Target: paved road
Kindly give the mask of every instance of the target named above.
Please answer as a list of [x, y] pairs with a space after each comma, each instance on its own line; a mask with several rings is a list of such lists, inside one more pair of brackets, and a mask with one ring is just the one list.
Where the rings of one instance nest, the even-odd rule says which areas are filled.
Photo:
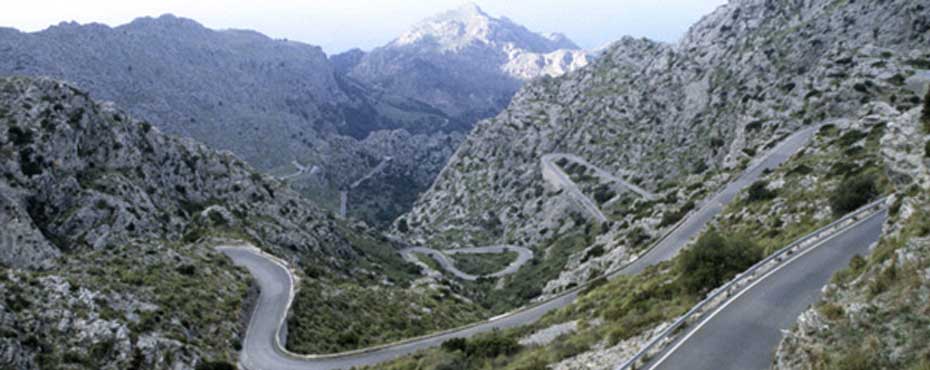
[[648, 365], [646, 369], [741, 370], [770, 369], [773, 359], [773, 353], [783, 336], [782, 330], [791, 328], [799, 315], [818, 299], [822, 288], [829, 280], [834, 272], [846, 266], [855, 254], [867, 255], [869, 245], [878, 240], [887, 212], [880, 212], [847, 231], [827, 241], [819, 247], [773, 272], [755, 286], [733, 300], [702, 324], [694, 325], [690, 331], [669, 347], [667, 351], [655, 357], [657, 361]]
[[786, 161], [807, 143], [820, 126], [812, 126], [792, 134], [769, 152], [765, 157], [753, 164], [734, 181], [729, 184], [720, 192], [703, 202], [697, 210], [692, 212], [679, 226], [664, 238], [659, 244], [626, 268], [613, 274], [636, 274], [641, 272], [646, 268], [655, 264], [672, 259], [690, 239], [700, 234], [708, 222], [721, 212], [725, 206], [731, 202], [740, 191], [758, 180], [764, 170], [776, 168]]
[[622, 186], [644, 198], [650, 200], [656, 200], [656, 195], [640, 187], [621, 178], [617, 177], [613, 174], [602, 169], [592, 164], [583, 158], [573, 154], [554, 153], [543, 156], [543, 163], [553, 164], [561, 159], [565, 159], [571, 161], [584, 165], [594, 170], [595, 175], [604, 179], [618, 183]]
[[413, 247], [402, 250], [401, 253], [407, 259], [411, 261], [416, 260], [415, 253], [424, 254], [429, 256], [439, 263], [442, 268], [459, 278], [465, 280], [474, 281], [482, 276], [469, 274], [462, 271], [456, 267], [454, 261], [447, 257], [448, 255], [463, 254], [485, 254], [511, 252], [515, 252], [519, 255], [515, 260], [504, 269], [495, 273], [491, 274], [485, 277], [494, 278], [512, 274], [516, 272], [526, 263], [533, 258], [533, 251], [527, 248], [515, 246], [490, 246], [486, 247], [467, 248], [446, 250], [441, 251], [429, 248], [419, 247]]
[[339, 215], [343, 218], [345, 218], [347, 214], [348, 192], [355, 189], [376, 174], [384, 169], [392, 159], [394, 158], [386, 155], [378, 165], [361, 178], [352, 183], [348, 189], [340, 191], [340, 204]]
[[302, 358], [279, 351], [274, 343], [277, 329], [285, 316], [292, 298], [289, 293], [294, 286], [289, 271], [252, 248], [244, 247], [221, 247], [220, 250], [232, 259], [235, 264], [245, 266], [256, 280], [261, 292], [247, 331], [240, 357], [240, 365], [249, 370], [317, 370], [344, 369], [356, 366], [371, 365], [390, 360], [422, 349], [434, 347], [449, 339], [472, 336], [476, 334], [493, 330], [514, 327], [535, 321], [551, 310], [567, 305], [576, 298], [576, 294], [570, 294], [522, 312], [518, 315], [499, 317], [462, 330], [414, 340], [406, 343], [382, 349], [332, 358], [323, 357], [313, 358]]
[[[471, 326], [466, 329], [412, 340], [391, 347], [333, 358], [298, 358], [281, 353], [273, 343], [276, 331], [289, 306], [289, 296], [282, 293], [291, 289], [291, 280], [286, 270], [250, 249], [225, 249], [225, 253], [231, 257], [235, 263], [246, 266], [255, 277], [262, 291], [241, 355], [241, 363], [250, 370], [279, 369], [336, 369], [375, 364], [423, 349], [437, 346], [449, 338], [465, 337], [499, 328], [517, 327], [534, 322], [548, 312], [569, 305], [577, 296], [577, 290], [572, 291], [536, 306]], [[693, 237], [699, 234], [708, 221], [721, 211], [723, 204], [731, 201], [737, 192], [758, 179], [763, 169], [781, 164], [806, 143], [818, 127], [812, 127], [800, 131], [785, 140], [768, 154], [758, 165], [752, 165], [739, 179], [701, 206], [664, 240], [639, 260], [610, 276], [638, 273], [647, 266], [672, 258]]]
[[282, 180], [288, 180], [302, 175], [305, 173], [309, 173], [311, 176], [318, 173], [322, 170], [316, 165], [309, 167], [304, 166], [295, 160], [291, 162], [297, 169], [297, 171], [289, 175], [286, 175], [280, 178]]
[[577, 202], [591, 216], [599, 223], [607, 222], [607, 218], [595, 203], [582, 192], [574, 181], [572, 181], [569, 177], [560, 167], [556, 165], [552, 159], [544, 156], [541, 161], [543, 176], [557, 187], [567, 192], [569, 196]]

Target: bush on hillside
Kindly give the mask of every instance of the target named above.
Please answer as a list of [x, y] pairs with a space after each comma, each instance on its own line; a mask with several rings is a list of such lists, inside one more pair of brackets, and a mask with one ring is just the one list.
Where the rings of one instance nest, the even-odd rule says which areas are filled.
[[226, 362], [202, 362], [196, 366], [196, 370], [236, 370], [237, 368], [236, 366], [230, 363]]
[[738, 237], [726, 237], [722, 235], [715, 229], [710, 229], [700, 237], [694, 246], [683, 252], [679, 264], [681, 273], [678, 283], [687, 294], [702, 295], [722, 285], [734, 276], [750, 267], [761, 258], [761, 254], [756, 245], [746, 238]]
[[777, 196], [776, 192], [772, 191], [767, 188], [768, 183], [764, 181], [758, 181], [753, 183], [748, 190], [748, 194], [747, 201], [751, 203], [773, 199]]
[[861, 174], [856, 176], [845, 179], [834, 191], [830, 198], [831, 209], [836, 217], [841, 216], [853, 211], [865, 205], [876, 198], [879, 194], [875, 176], [871, 174]]
[[924, 99], [923, 106], [922, 115], [922, 119], [924, 126], [925, 133], [930, 133], [930, 88], [928, 91]]

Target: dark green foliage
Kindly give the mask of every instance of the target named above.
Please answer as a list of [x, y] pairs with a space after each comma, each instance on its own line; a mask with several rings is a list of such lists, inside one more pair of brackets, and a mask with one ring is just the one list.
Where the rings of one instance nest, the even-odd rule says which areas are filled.
[[222, 362], [202, 362], [196, 366], [195, 370], [236, 370], [237, 368], [236, 366], [230, 363], [220, 361]]
[[20, 157], [20, 165], [22, 173], [28, 177], [31, 177], [42, 173], [42, 168], [41, 163], [44, 162], [44, 158], [40, 155], [33, 155], [34, 152], [30, 146], [20, 151], [19, 155]]
[[676, 223], [682, 219], [689, 212], [695, 208], [695, 204], [693, 201], [689, 201], [679, 209], [677, 211], [667, 212], [664, 214], [659, 227], [663, 227], [671, 225]]
[[605, 185], [600, 185], [595, 189], [594, 194], [594, 198], [598, 204], [603, 204], [613, 198], [617, 194], [611, 189]]
[[18, 146], [28, 145], [33, 143], [33, 134], [31, 130], [24, 130], [17, 126], [11, 126], [8, 130], [8, 136], [13, 143]]
[[405, 218], [401, 218], [398, 222], [398, 230], [402, 233], [407, 233], [409, 230], [408, 222]]
[[928, 140], [925, 144], [924, 151], [925, 149], [925, 157], [930, 158], [930, 140]]
[[592, 258], [596, 258], [602, 256], [605, 252], [603, 245], [596, 245], [586, 252], [585, 256], [582, 258], [581, 263], [585, 263]]
[[177, 271], [181, 274], [187, 276], [193, 276], [196, 272], [196, 266], [189, 264], [185, 264], [178, 267], [177, 266]]
[[465, 352], [468, 346], [468, 341], [464, 338], [454, 338], [446, 341], [441, 344], [441, 348], [445, 351], [450, 352], [460, 351]]
[[840, 137], [838, 142], [841, 146], [846, 147], [850, 146], [854, 144], [867, 137], [868, 133], [862, 131], [856, 130], [850, 130]]
[[222, 226], [226, 226], [228, 223], [226, 219], [220, 212], [216, 211], [208, 212], [208, 216], [213, 225]]
[[876, 182], [876, 177], [871, 174], [861, 174], [845, 180], [837, 186], [830, 198], [830, 202], [834, 215], [839, 216], [844, 215], [861, 207], [873, 200], [880, 194]]
[[751, 203], [773, 199], [777, 196], [777, 192], [767, 189], [768, 183], [760, 180], [754, 183], [749, 187], [748, 192], [747, 201]]
[[513, 337], [501, 335], [497, 333], [487, 336], [481, 336], [467, 341], [465, 352], [469, 357], [488, 358], [494, 358], [503, 355], [509, 355], [518, 351], [521, 347]]
[[723, 284], [738, 273], [745, 270], [761, 259], [761, 253], [755, 244], [749, 240], [742, 237], [736, 237], [728, 238], [722, 235], [715, 229], [709, 229], [696, 243], [693, 247], [683, 252], [679, 264], [681, 275], [679, 282], [682, 289], [689, 294], [703, 294]]
[[863, 351], [854, 350], [846, 354], [833, 364], [830, 368], [836, 370], [870, 370], [878, 368], [874, 354], [867, 353]]

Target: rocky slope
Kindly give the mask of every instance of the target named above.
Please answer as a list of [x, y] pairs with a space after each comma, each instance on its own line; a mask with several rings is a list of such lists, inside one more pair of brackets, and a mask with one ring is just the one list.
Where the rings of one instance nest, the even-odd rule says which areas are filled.
[[508, 19], [491, 17], [474, 4], [468, 4], [459, 8], [427, 19], [390, 43], [367, 54], [350, 70], [349, 76], [372, 85], [427, 103], [470, 125], [480, 119], [495, 115], [507, 105], [513, 95], [524, 82], [542, 76], [557, 76], [586, 65], [590, 55], [562, 35], [542, 35], [532, 32]]
[[[882, 152], [889, 175], [898, 191], [897, 199], [883, 233], [883, 239], [875, 246], [871, 255], [854, 261], [847, 270], [838, 273], [827, 287], [822, 301], [803, 314], [793, 329], [787, 333], [776, 353], [773, 369], [809, 369], [832, 368], [840, 369], [873, 368], [923, 369], [930, 365], [930, 354], [926, 345], [930, 337], [927, 306], [930, 290], [930, 200], [927, 196], [930, 185], [930, 153], [926, 149], [930, 140], [930, 118], [921, 123], [919, 110], [915, 109], [893, 118], [882, 141]], [[930, 112], [930, 94], [925, 108]]]
[[[0, 220], [0, 290], [5, 298], [0, 307], [0, 367], [22, 369], [55, 368], [162, 368], [189, 369], [206, 360], [233, 360], [242, 331], [238, 316], [246, 307], [247, 273], [232, 267], [226, 258], [212, 250], [212, 237], [244, 240], [291, 261], [304, 280], [329, 288], [334, 280], [363, 292], [395, 290], [417, 297], [417, 291], [405, 292], [406, 283], [415, 276], [388, 244], [341, 222], [287, 188], [284, 183], [260, 174], [229, 152], [216, 152], [197, 142], [162, 134], [159, 129], [107, 103], [99, 103], [71, 85], [49, 79], [0, 78]], [[419, 310], [416, 306], [400, 305], [406, 309]], [[326, 303], [339, 304], [338, 297]]]
[[[167, 133], [191, 137], [216, 149], [231, 150], [257, 168], [277, 174], [292, 171], [291, 161], [316, 165], [325, 170], [318, 175], [323, 191], [306, 193], [317, 201], [355, 181], [371, 168], [364, 153], [399, 156], [419, 146], [416, 142], [393, 141], [398, 147], [385, 146], [383, 140], [367, 139], [370, 134], [384, 131], [405, 130], [412, 135], [426, 135], [449, 145], [443, 149], [423, 148], [423, 153], [452, 152], [458, 140], [443, 140], [470, 127], [425, 104], [381, 90], [372, 89], [340, 73], [343, 63], [329, 60], [319, 47], [273, 39], [252, 31], [213, 31], [191, 20], [166, 15], [158, 18], [142, 18], [118, 27], [64, 23], [36, 33], [22, 33], [12, 29], [0, 29], [0, 75], [50, 76], [69, 81], [99, 97], [114, 101]], [[417, 185], [411, 192], [427, 187], [442, 165], [426, 168], [427, 177], [410, 179]], [[409, 209], [409, 203], [390, 203], [388, 208]], [[406, 166], [401, 171], [413, 171], [415, 167]]]
[[[478, 125], [450, 161], [430, 190], [419, 198], [416, 208], [397, 222], [405, 224], [407, 239], [443, 247], [501, 242], [524, 245], [552, 253], [553, 240], [576, 229], [564, 221], [574, 205], [549, 186], [540, 172], [540, 157], [551, 152], [577, 154], [596, 166], [660, 194], [660, 202], [625, 201], [600, 232], [598, 254], [617, 259], [661, 234], [669, 224], [661, 219], [697, 200], [784, 135], [804, 125], [855, 116], [864, 102], [880, 100], [903, 112], [921, 102], [913, 86], [927, 79], [930, 57], [927, 45], [930, 9], [909, 1], [893, 1], [876, 8], [860, 2], [777, 2], [758, 0], [735, 0], [695, 24], [679, 44], [669, 45], [626, 37], [606, 50], [592, 65], [559, 78], [544, 78], [524, 86], [503, 113]], [[578, 281], [575, 277], [547, 287], [548, 292]], [[585, 259], [582, 250], [573, 250], [571, 260]]]

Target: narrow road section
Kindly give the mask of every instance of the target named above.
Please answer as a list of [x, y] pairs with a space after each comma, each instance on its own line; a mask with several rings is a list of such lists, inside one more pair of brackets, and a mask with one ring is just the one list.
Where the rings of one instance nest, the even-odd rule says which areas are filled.
[[822, 287], [829, 281], [833, 273], [848, 265], [853, 256], [867, 254], [870, 245], [879, 239], [888, 212], [882, 211], [864, 220], [845, 232], [838, 234], [805, 254], [797, 256], [779, 269], [772, 271], [756, 282], [754, 286], [724, 304], [704, 320], [697, 324], [659, 355], [646, 369], [742, 370], [769, 369], [773, 359], [773, 352], [784, 335], [782, 331], [790, 328], [800, 314], [819, 299]]
[[[412, 262], [416, 260], [415, 253], [423, 254], [432, 258], [445, 270], [457, 277], [464, 280], [474, 281], [482, 277], [495, 278], [512, 274], [516, 272], [524, 265], [533, 258], [533, 251], [527, 248], [507, 245], [495, 246], [442, 250], [443, 251], [422, 247], [413, 247], [402, 250], [401, 253], [405, 259]], [[506, 252], [514, 252], [518, 254], [517, 259], [502, 270], [486, 276], [479, 276], [466, 273], [457, 268], [454, 262], [449, 257], [450, 255], [463, 254], [497, 254]]]
[[348, 192], [355, 189], [376, 174], [382, 171], [394, 158], [386, 155], [378, 165], [361, 178], [352, 183], [348, 189], [340, 191], [340, 206], [339, 213], [340, 217], [345, 218], [347, 214], [348, 202]]
[[[387, 345], [334, 355], [299, 355], [287, 353], [280, 344], [278, 329], [282, 325], [293, 296], [293, 277], [284, 265], [254, 248], [224, 248], [224, 252], [237, 264], [247, 267], [255, 277], [262, 291], [248, 330], [241, 354], [241, 364], [249, 370], [282, 369], [343, 369], [355, 366], [367, 366], [376, 364], [423, 349], [437, 346], [451, 338], [468, 337], [491, 330], [521, 326], [534, 322], [550, 311], [564, 307], [575, 300], [580, 288], [572, 289], [561, 295], [493, 319], [461, 328]], [[731, 201], [739, 191], [757, 180], [765, 169], [777, 167], [807, 143], [819, 126], [804, 128], [790, 136], [750, 167], [736, 180], [722, 191], [705, 202], [668, 235], [636, 261], [608, 274], [609, 279], [621, 274], [634, 274], [642, 271], [645, 267], [674, 257], [690, 240], [698, 235], [707, 223], [721, 211], [725, 205]]]
[[788, 137], [775, 147], [765, 156], [748, 167], [737, 179], [730, 183], [721, 191], [702, 202], [697, 210], [691, 212], [681, 224], [663, 238], [658, 244], [625, 268], [612, 274], [611, 277], [620, 274], [629, 275], [641, 273], [645, 268], [671, 259], [693, 238], [699, 235], [709, 222], [721, 212], [736, 196], [740, 191], [758, 180], [765, 170], [777, 168], [786, 161], [808, 142], [821, 126], [813, 126], [801, 130]]

